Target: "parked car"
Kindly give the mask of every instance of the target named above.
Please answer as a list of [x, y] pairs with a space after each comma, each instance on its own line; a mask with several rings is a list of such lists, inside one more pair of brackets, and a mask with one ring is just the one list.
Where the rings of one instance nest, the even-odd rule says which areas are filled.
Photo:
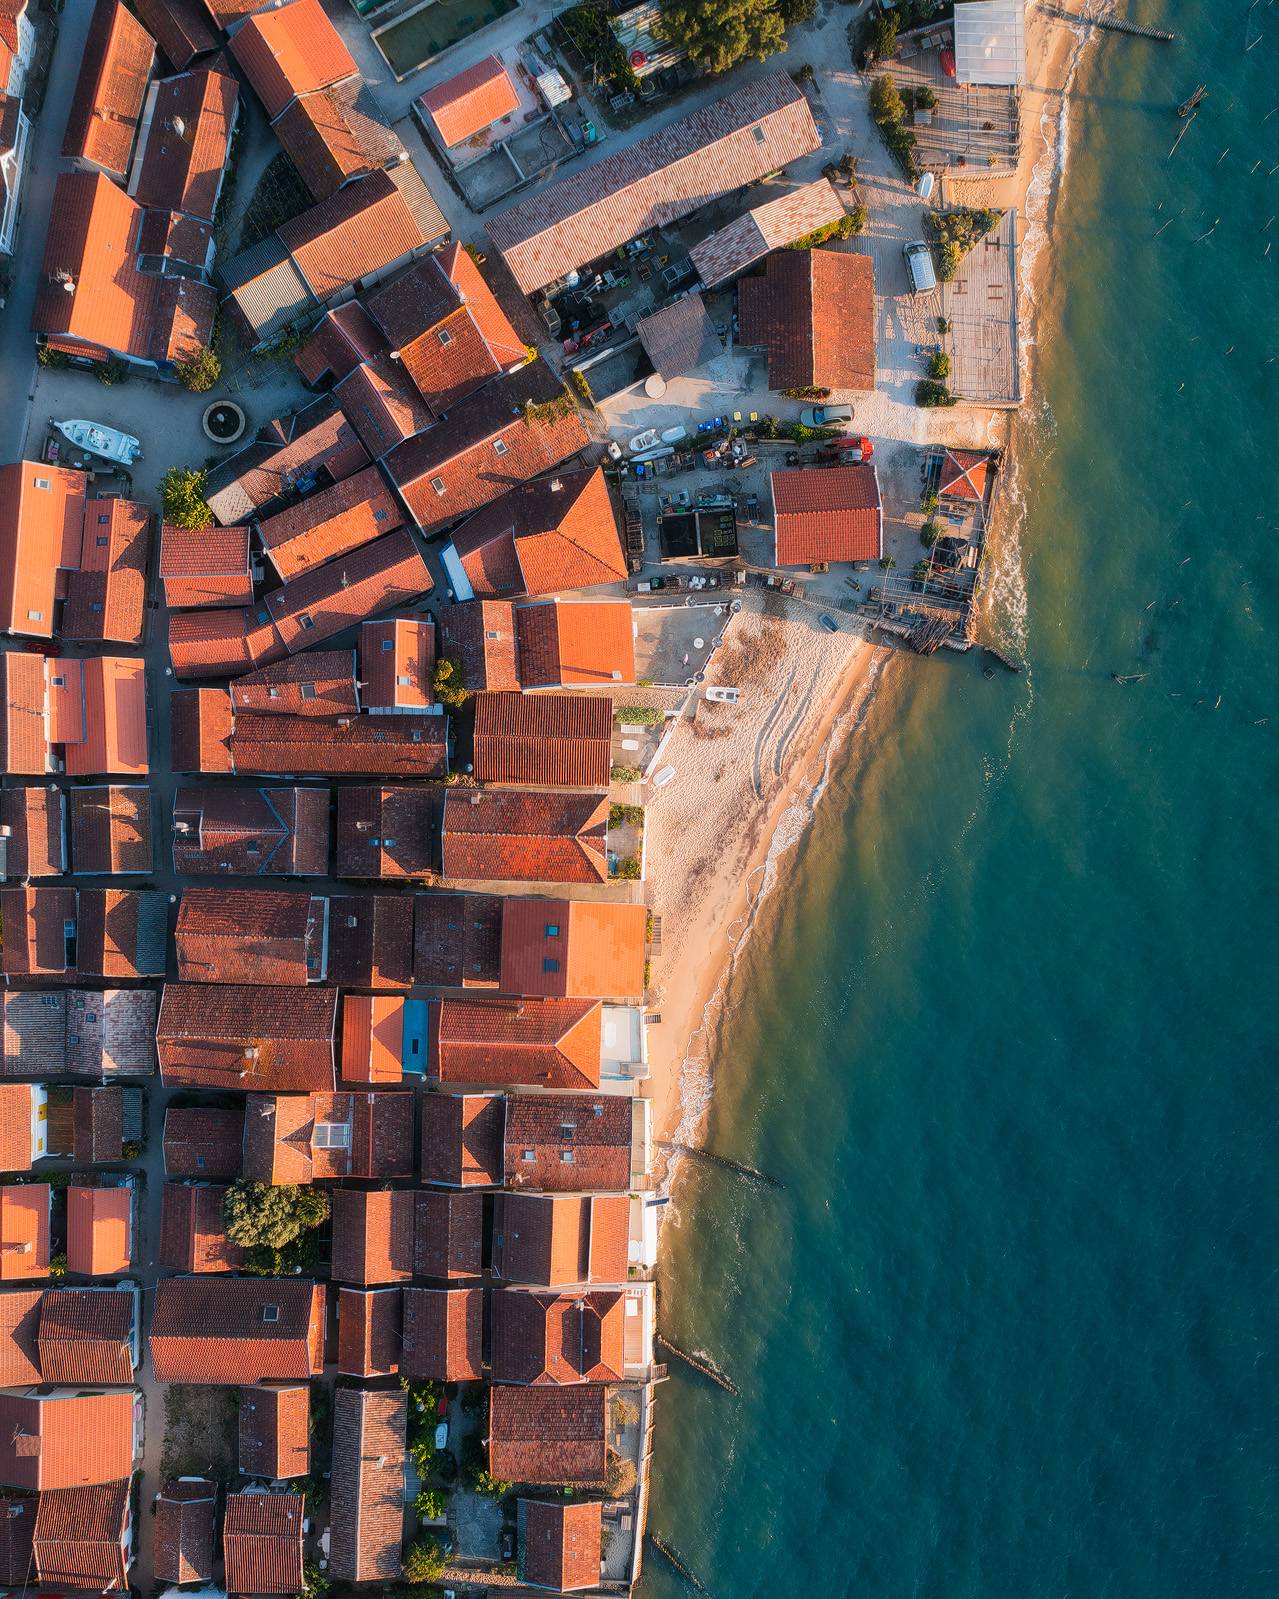
[[903, 248], [908, 274], [911, 294], [919, 294], [930, 292], [936, 288], [937, 281], [930, 248], [924, 240], [918, 240], [906, 244]]
[[802, 425], [812, 428], [832, 426], [853, 421], [854, 415], [853, 406], [838, 404], [806, 407], [799, 412]]

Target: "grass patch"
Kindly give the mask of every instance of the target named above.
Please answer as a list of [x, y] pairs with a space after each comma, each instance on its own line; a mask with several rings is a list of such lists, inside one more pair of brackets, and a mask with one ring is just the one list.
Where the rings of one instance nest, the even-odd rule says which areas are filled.
[[229, 1481], [238, 1470], [238, 1389], [231, 1387], [174, 1384], [165, 1389], [165, 1425], [160, 1474], [162, 1478], [186, 1475], [203, 1475], [222, 1482]]

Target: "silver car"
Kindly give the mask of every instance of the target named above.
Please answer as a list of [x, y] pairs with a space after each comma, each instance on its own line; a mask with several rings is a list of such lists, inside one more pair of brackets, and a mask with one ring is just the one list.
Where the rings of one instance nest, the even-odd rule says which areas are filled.
[[845, 404], [807, 406], [799, 412], [801, 425], [812, 428], [830, 426], [851, 422], [854, 417], [853, 407]]

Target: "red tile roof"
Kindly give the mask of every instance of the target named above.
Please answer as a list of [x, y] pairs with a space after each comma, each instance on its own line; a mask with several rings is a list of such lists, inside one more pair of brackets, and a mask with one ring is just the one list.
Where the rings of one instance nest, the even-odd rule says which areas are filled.
[[128, 1385], [133, 1381], [134, 1300], [132, 1290], [84, 1289], [46, 1290], [40, 1308], [37, 1343], [42, 1382], [75, 1386]]
[[625, 1297], [622, 1289], [574, 1294], [536, 1293], [515, 1289], [495, 1290], [492, 1308], [492, 1381], [531, 1385], [559, 1385], [583, 1382], [617, 1382], [624, 1376]]
[[397, 775], [438, 779], [447, 773], [447, 720], [434, 714], [379, 717], [360, 715], [345, 723], [284, 716], [265, 716], [246, 713], [236, 717], [231, 742], [232, 769], [240, 774], [285, 775]]
[[447, 606], [441, 614], [441, 654], [455, 664], [467, 689], [473, 693], [482, 691], [517, 692], [520, 687], [517, 665], [514, 607], [509, 601], [477, 599]]
[[517, 1483], [593, 1486], [603, 1482], [606, 1464], [606, 1394], [603, 1386], [582, 1386], [565, 1389], [494, 1387], [491, 1393], [489, 1431], [489, 1469], [496, 1478]]
[[449, 226], [412, 164], [404, 163], [391, 171], [379, 170], [357, 179], [277, 230], [277, 237], [316, 300], [323, 301], [448, 235]]
[[239, 1384], [291, 1379], [305, 1380], [323, 1369], [325, 1285], [296, 1278], [225, 1278], [192, 1276], [163, 1279], [156, 1285], [149, 1343], [156, 1381], [204, 1384]]
[[310, 1469], [310, 1389], [307, 1383], [249, 1385], [240, 1389], [238, 1421], [238, 1463], [240, 1471], [246, 1475], [273, 1479], [306, 1476]]
[[239, 88], [234, 78], [221, 72], [203, 68], [159, 82], [137, 180], [132, 192], [139, 204], [189, 215], [211, 224], [216, 210], [236, 118]]
[[102, 1484], [130, 1477], [134, 1458], [134, 1394], [128, 1390], [106, 1393], [0, 1394], [0, 1476], [7, 1485], [44, 1491]]
[[218, 47], [218, 38], [211, 25], [209, 13], [199, 0], [135, 0], [135, 8], [144, 25], [154, 37], [169, 63], [177, 71], [184, 71], [197, 56], [211, 52]]
[[359, 709], [355, 670], [355, 653], [350, 650], [306, 650], [293, 657], [266, 666], [237, 679], [230, 685], [231, 704], [235, 712], [256, 712], [306, 717], [333, 717], [354, 715]]
[[212, 1581], [214, 1571], [213, 1546], [217, 1489], [210, 1480], [185, 1478], [167, 1481], [155, 1502], [154, 1543], [154, 1574], [159, 1581], [181, 1584]]
[[0, 1500], [0, 1582], [22, 1588], [28, 1581], [33, 1571], [33, 1543], [36, 1501], [30, 1498], [11, 1497], [5, 1494]]
[[[78, 977], [104, 978], [157, 976], [163, 967], [167, 907], [161, 895], [133, 890], [39, 887], [0, 890], [0, 913], [3, 917], [5, 942], [0, 951], [0, 966], [8, 977], [39, 977], [49, 981], [72, 982]], [[76, 965], [69, 965], [67, 923], [74, 923]]]
[[633, 628], [630, 601], [623, 599], [583, 601], [546, 600], [515, 606], [520, 683], [524, 689], [634, 683], [635, 675]]
[[165, 1113], [163, 1140], [164, 1168], [167, 1176], [205, 1179], [236, 1178], [240, 1176], [244, 1115], [243, 1104], [232, 1106], [169, 1106]]
[[414, 1194], [410, 1189], [370, 1191], [339, 1188], [332, 1194], [332, 1278], [363, 1285], [404, 1282], [413, 1276]]
[[179, 980], [186, 982], [207, 983], [255, 982], [298, 986], [323, 980], [328, 907], [328, 900], [300, 891], [281, 889], [242, 889], [189, 887], [183, 891], [177, 916], [174, 940]]
[[338, 1368], [341, 1374], [367, 1377], [395, 1375], [399, 1371], [402, 1336], [402, 1304], [400, 1287], [358, 1289], [344, 1286], [340, 1288], [338, 1306], [339, 1330]]
[[403, 527], [284, 585], [267, 599], [266, 608], [290, 654], [316, 644], [347, 627], [431, 590], [433, 581], [411, 535]]
[[[19, 461], [0, 466], [0, 626], [4, 631], [53, 638], [54, 610], [60, 569], [77, 567], [82, 547], [87, 478], [79, 471], [27, 461]], [[15, 671], [28, 681], [29, 694], [42, 667], [37, 657], [4, 657], [10, 674], [9, 699], [13, 700]], [[12, 747], [14, 731], [10, 727], [8, 741]]]
[[118, 785], [95, 785], [71, 790], [72, 854], [77, 875], [149, 873], [153, 867], [150, 791], [147, 787]]
[[70, 1272], [88, 1276], [119, 1276], [128, 1270], [132, 1257], [132, 1191], [126, 1187], [89, 1187], [74, 1185], [67, 1189], [67, 1261]]
[[520, 108], [519, 96], [500, 59], [495, 55], [491, 55], [420, 95], [416, 103], [434, 123], [440, 139], [446, 147], [455, 147]]
[[330, 968], [332, 981], [343, 987], [383, 989], [410, 987], [413, 980], [411, 945], [413, 906], [410, 896], [361, 894], [333, 896]]
[[41, 1584], [97, 1592], [126, 1590], [128, 1583], [128, 1563], [124, 1541], [130, 1518], [130, 1482], [114, 1481], [91, 1487], [77, 1487], [41, 1492], [36, 1513], [34, 1547], [36, 1574]]
[[368, 358], [385, 350], [385, 340], [364, 306], [354, 300], [327, 310], [293, 360], [306, 383], [316, 386], [327, 376], [337, 383]]
[[501, 1095], [456, 1095], [444, 1093], [426, 1093], [422, 1098], [421, 1174], [424, 1181], [457, 1187], [498, 1186], [502, 1181], [502, 1146], [507, 1102]]
[[512, 1095], [507, 1099], [503, 1143], [503, 1176], [507, 1187], [555, 1192], [624, 1192], [630, 1187], [633, 1103], [629, 1098], [612, 1095], [591, 1096], [575, 1095]]
[[394, 446], [429, 425], [433, 419], [431, 409], [416, 391], [404, 371], [402, 363], [383, 351], [361, 363], [335, 385], [334, 395], [370, 455], [377, 460]]
[[62, 158], [94, 164], [122, 182], [127, 174], [155, 54], [154, 40], [119, 0], [98, 0], [82, 52], [80, 69], [62, 147]]
[[360, 636], [360, 665], [364, 705], [367, 710], [392, 711], [430, 709], [435, 703], [432, 675], [436, 657], [434, 621], [430, 617], [418, 618], [396, 617], [363, 623]]
[[357, 548], [402, 526], [403, 518], [377, 467], [371, 466], [357, 474], [260, 522], [258, 531], [267, 554], [282, 579], [289, 580], [314, 567]]
[[939, 495], [979, 502], [984, 499], [991, 458], [987, 453], [948, 448], [943, 452], [938, 490]]
[[775, 249], [783, 248], [844, 217], [844, 206], [829, 180], [823, 177], [752, 208], [690, 248], [690, 260], [707, 290], [725, 284]]
[[293, 1594], [303, 1587], [303, 1532], [304, 1502], [302, 1496], [289, 1493], [237, 1494], [227, 1496], [223, 1522], [223, 1551], [226, 1588], [230, 1595]]
[[328, 787], [241, 786], [234, 788], [182, 788], [174, 795], [174, 870], [180, 875], [327, 875], [330, 825], [330, 797]]
[[351, 179], [407, 158], [398, 135], [387, 126], [364, 81], [355, 79], [297, 98], [273, 123], [274, 133], [316, 200], [323, 200]]
[[231, 36], [231, 50], [261, 100], [269, 119], [275, 119], [296, 96], [327, 87], [357, 73], [356, 64], [318, 0], [291, 0], [288, 4], [250, 16]]
[[524, 293], [531, 293], [622, 246], [640, 234], [675, 223], [720, 196], [743, 187], [818, 149], [822, 141], [803, 92], [783, 71], [769, 71], [739, 89], [519, 203], [488, 224], [488, 234]]
[[871, 256], [824, 248], [807, 251], [781, 251], [768, 257], [763, 274], [740, 281], [737, 291], [741, 344], [766, 347], [768, 354], [768, 385], [773, 391], [813, 385], [839, 391], [870, 391], [875, 387], [875, 299]]
[[[227, 1239], [223, 1217], [223, 1206], [227, 1188], [221, 1185], [178, 1183], [165, 1183], [162, 1193], [159, 1258], [161, 1264], [179, 1272], [196, 1273], [237, 1271], [243, 1268], [245, 1251]], [[238, 1143], [234, 1154], [238, 1168]]]
[[502, 902], [501, 969], [500, 986], [505, 993], [532, 996], [639, 1000], [643, 998], [647, 909], [641, 904], [632, 904], [507, 897]]
[[493, 1265], [494, 1275], [507, 1281], [560, 1288], [583, 1283], [621, 1284], [627, 1280], [630, 1199], [625, 1195], [603, 1195], [503, 1193], [495, 1199]]
[[272, 1183], [304, 1183], [329, 1178], [395, 1179], [413, 1176], [414, 1132], [414, 1095], [405, 1093], [343, 1092], [308, 1095], [250, 1095], [247, 1103], [244, 1169], [246, 1177]]
[[588, 468], [530, 482], [486, 506], [453, 533], [452, 542], [476, 597], [539, 595], [623, 581], [626, 576], [626, 560], [622, 550], [615, 505], [602, 469]]
[[31, 1169], [33, 1157], [37, 1150], [33, 1135], [33, 1124], [37, 1118], [36, 1098], [38, 1091], [34, 1086], [24, 1083], [2, 1083], [0, 1087], [0, 1169], [25, 1172]]
[[406, 1452], [407, 1396], [402, 1392], [340, 1388], [335, 1392], [330, 1507], [330, 1558], [332, 1574], [341, 1582], [396, 1581], [402, 1575], [401, 1550], [403, 1535]]
[[405, 1375], [419, 1381], [472, 1381], [482, 1377], [482, 1351], [484, 1292], [482, 1288], [429, 1289], [416, 1287], [403, 1289], [403, 1317], [404, 1331], [401, 1367]]
[[343, 996], [341, 1077], [344, 1081], [380, 1085], [399, 1084], [403, 1076], [403, 1060], [404, 998], [393, 995], [360, 995], [348, 994]]
[[229, 743], [232, 721], [230, 694], [224, 689], [205, 688], [180, 690], [172, 694], [170, 701], [170, 721], [171, 763], [174, 771], [230, 773], [231, 769]]
[[776, 543], [776, 561], [779, 566], [835, 562], [879, 560], [883, 550], [882, 514], [876, 469], [868, 463], [847, 466], [773, 471], [771, 477]]
[[69, 869], [66, 845], [66, 805], [64, 793], [55, 787], [25, 786], [0, 790], [0, 826], [8, 829], [4, 852], [4, 874], [12, 879], [61, 875]]
[[475, 696], [474, 741], [474, 771], [478, 781], [557, 787], [606, 788], [611, 778], [612, 699], [605, 695], [561, 695], [540, 698], [514, 694], [481, 693]]
[[181, 679], [235, 675], [282, 658], [285, 652], [279, 635], [271, 622], [256, 624], [254, 611], [246, 608], [237, 610], [206, 610], [170, 612], [168, 641], [170, 656], [175, 674]]
[[65, 638], [87, 641], [141, 642], [146, 599], [146, 575], [152, 537], [152, 512], [146, 505], [117, 497], [86, 500], [78, 569], [68, 574], [61, 632]]
[[598, 1500], [546, 1502], [522, 1499], [518, 1503], [519, 1549], [519, 1580], [533, 1586], [564, 1592], [597, 1587], [601, 1581], [602, 1549], [602, 1503]]
[[367, 465], [369, 457], [331, 394], [313, 400], [297, 412], [265, 423], [255, 438], [210, 472], [205, 498], [220, 523], [241, 523], [279, 499], [291, 497], [323, 472], [335, 483]]
[[157, 1047], [165, 1083], [279, 1092], [328, 1090], [333, 1088], [337, 989], [327, 988], [282, 989], [273, 987], [166, 983], [157, 1026]]
[[601, 1008], [598, 1002], [570, 999], [525, 1000], [465, 998], [434, 1001], [430, 1016], [430, 1066], [441, 1082], [494, 1086], [518, 1085], [548, 1088], [598, 1088], [601, 1044]]
[[462, 791], [454, 789], [445, 795], [442, 831], [442, 873], [453, 880], [589, 883], [606, 881], [608, 871], [606, 849], [608, 809], [607, 795], [543, 793], [493, 789]]
[[428, 876], [435, 868], [438, 795], [426, 787], [342, 787], [337, 790], [337, 875], [352, 878], [399, 878]]
[[498, 896], [445, 893], [416, 895], [414, 947], [414, 974], [416, 983], [432, 987], [498, 987], [503, 902]]
[[43, 1278], [48, 1275], [50, 1255], [50, 1219], [51, 1191], [48, 1184], [0, 1185], [0, 1281], [18, 1281]]
[[[500, 375], [462, 400], [434, 425], [390, 450], [383, 464], [420, 529], [427, 534], [481, 507], [510, 489], [557, 465], [587, 446], [591, 438], [579, 412], [549, 368], [540, 359], [510, 375]], [[530, 408], [540, 405], [552, 408], [540, 413]]]
[[484, 1222], [483, 1197], [477, 1193], [459, 1192], [438, 1192], [423, 1190], [416, 1193], [415, 1234], [413, 1262], [415, 1275], [446, 1280], [479, 1276], [482, 1268]]
[[0, 1290], [0, 1387], [15, 1388], [38, 1384], [41, 1380], [38, 1358], [37, 1333], [43, 1292], [40, 1288]]

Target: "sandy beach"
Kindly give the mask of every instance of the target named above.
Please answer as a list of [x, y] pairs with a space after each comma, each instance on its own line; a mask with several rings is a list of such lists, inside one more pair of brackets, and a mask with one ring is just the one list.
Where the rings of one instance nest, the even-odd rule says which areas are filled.
[[[661, 1140], [696, 1142], [709, 1100], [717, 1019], [741, 940], [748, 934], [762, 889], [786, 870], [786, 856], [804, 833], [829, 757], [856, 728], [882, 669], [915, 669], [893, 661], [893, 652], [868, 644], [854, 620], [840, 613], [835, 634], [821, 628], [817, 606], [777, 594], [748, 590], [707, 675], [708, 683], [732, 684], [741, 691], [738, 705], [715, 704], [693, 695], [670, 737], [663, 758], [676, 777], [649, 795], [647, 817], [652, 911], [661, 919], [662, 947], [652, 966], [650, 992], [662, 1022], [649, 1028], [649, 1049], [655, 1133]], [[1023, 134], [1018, 171], [1001, 179], [946, 180], [944, 205], [1016, 207], [1022, 218], [1020, 297], [1023, 317], [1023, 382], [1028, 393], [1033, 363], [1034, 314], [1049, 256], [1048, 243], [1062, 159], [1065, 93], [1085, 40], [1082, 32], [1033, 8], [1027, 14], [1027, 85], [1023, 99]], [[942, 412], [917, 410], [887, 388], [859, 398], [858, 421], [875, 440], [881, 476], [917, 482], [916, 450], [931, 442], [999, 447], [1015, 440], [1016, 413], [965, 406]], [[882, 331], [893, 318], [892, 301], [887, 296], [878, 313]], [[912, 198], [904, 180], [878, 180], [900, 189], [899, 204]]]

